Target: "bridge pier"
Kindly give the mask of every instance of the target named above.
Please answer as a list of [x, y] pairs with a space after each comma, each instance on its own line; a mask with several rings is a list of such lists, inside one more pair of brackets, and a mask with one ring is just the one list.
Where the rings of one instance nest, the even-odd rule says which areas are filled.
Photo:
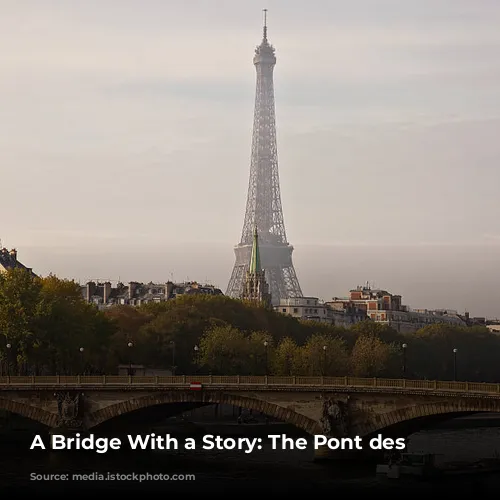
[[79, 434], [79, 437], [85, 437], [88, 432], [84, 423], [84, 408], [83, 393], [76, 391], [62, 391], [54, 394], [57, 400], [58, 416], [58, 421], [57, 426], [49, 429], [49, 445], [51, 450], [54, 449], [52, 436], [57, 435], [62, 435], [66, 437], [78, 437], [75, 435]]
[[[349, 406], [349, 396], [339, 399], [325, 392], [322, 396], [322, 415], [319, 421], [324, 436], [340, 439], [343, 437], [349, 437], [350, 433], [351, 413]], [[348, 450], [334, 450], [325, 445], [321, 445], [314, 449], [314, 462], [338, 461], [339, 460], [353, 459], [355, 456], [359, 456], [359, 452]]]
[[[334, 438], [341, 442], [345, 439], [345, 444], [356, 437], [355, 429], [353, 426], [353, 414], [355, 410], [352, 399], [349, 395], [342, 397], [339, 395], [324, 393], [322, 396], [322, 415], [319, 421], [323, 435], [329, 438]], [[325, 445], [318, 446], [314, 451], [314, 462], [365, 460], [369, 460], [374, 458], [374, 451], [365, 447], [358, 450], [353, 442], [352, 446], [346, 444], [347, 449], [333, 449]]]

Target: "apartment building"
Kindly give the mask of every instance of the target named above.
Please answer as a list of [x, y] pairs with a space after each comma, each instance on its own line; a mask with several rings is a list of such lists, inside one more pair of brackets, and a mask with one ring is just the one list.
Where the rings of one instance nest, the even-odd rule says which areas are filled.
[[413, 332], [429, 324], [444, 323], [459, 326], [468, 326], [467, 316], [461, 316], [456, 310], [439, 309], [435, 310], [421, 309], [411, 309], [408, 305], [403, 305], [401, 295], [392, 294], [382, 289], [372, 289], [368, 284], [351, 290], [348, 298], [334, 298], [325, 304], [334, 309], [343, 310], [353, 307], [357, 310], [363, 311], [366, 317], [376, 322], [386, 324], [399, 332]]

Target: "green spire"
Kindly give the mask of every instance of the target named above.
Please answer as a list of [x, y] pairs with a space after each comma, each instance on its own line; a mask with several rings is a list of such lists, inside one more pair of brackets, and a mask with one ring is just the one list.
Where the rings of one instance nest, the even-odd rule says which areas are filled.
[[261, 271], [260, 255], [259, 250], [258, 241], [258, 237], [257, 226], [254, 230], [252, 251], [250, 265], [250, 270], [249, 268], [250, 273], [256, 273]]

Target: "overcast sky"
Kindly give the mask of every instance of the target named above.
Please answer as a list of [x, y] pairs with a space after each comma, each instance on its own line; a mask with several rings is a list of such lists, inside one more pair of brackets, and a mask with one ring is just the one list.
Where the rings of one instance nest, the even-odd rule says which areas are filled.
[[104, 278], [129, 280], [208, 279], [225, 289], [234, 261], [232, 246], [239, 241], [246, 202], [255, 84], [253, 49], [261, 41], [262, 8], [268, 8], [269, 38], [278, 51], [275, 75], [279, 162], [285, 223], [304, 293], [329, 299], [368, 279], [400, 295], [415, 307], [469, 307], [472, 313], [500, 316], [500, 292], [497, 286], [500, 248], [500, 2], [496, 0], [269, 0], [266, 5], [254, 1], [84, 0], [0, 0], [0, 149], [2, 153], [1, 236], [3, 245], [18, 248], [20, 259], [42, 274], [52, 272], [77, 279]]

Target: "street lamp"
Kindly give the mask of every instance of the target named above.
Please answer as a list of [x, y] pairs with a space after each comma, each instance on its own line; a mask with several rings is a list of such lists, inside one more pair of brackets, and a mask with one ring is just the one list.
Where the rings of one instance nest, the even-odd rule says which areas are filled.
[[453, 365], [454, 377], [454, 381], [458, 380], [457, 379], [457, 354], [458, 350], [459, 349], [455, 348], [453, 350]]
[[406, 354], [407, 344], [405, 343], [402, 344], [403, 362], [402, 366], [403, 378], [407, 377], [406, 376]]
[[175, 364], [175, 341], [171, 341], [170, 343], [172, 346], [172, 375], [175, 376], [176, 367]]
[[325, 344], [323, 347], [323, 355], [324, 353], [323, 360], [323, 374], [326, 375], [326, 357], [327, 347]]
[[84, 372], [84, 362], [83, 358], [84, 348], [80, 346], [79, 351], [81, 355], [80, 363], [81, 367], [81, 373], [83, 376]]
[[266, 339], [263, 344], [264, 344], [265, 350], [265, 374], [267, 377], [268, 373], [268, 342]]
[[199, 361], [198, 354], [199, 348], [196, 344], [194, 347], [195, 355], [196, 370], [196, 374], [198, 373], [199, 365]]
[[10, 374], [10, 350], [12, 346], [9, 342], [8, 344], [7, 342], [6, 347], [8, 349], [7, 354], [7, 375], [9, 378]]
[[[132, 376], [132, 354], [130, 351], [129, 356], [129, 376]], [[133, 343], [132, 342], [128, 342], [127, 346], [129, 349], [133, 347]]]

